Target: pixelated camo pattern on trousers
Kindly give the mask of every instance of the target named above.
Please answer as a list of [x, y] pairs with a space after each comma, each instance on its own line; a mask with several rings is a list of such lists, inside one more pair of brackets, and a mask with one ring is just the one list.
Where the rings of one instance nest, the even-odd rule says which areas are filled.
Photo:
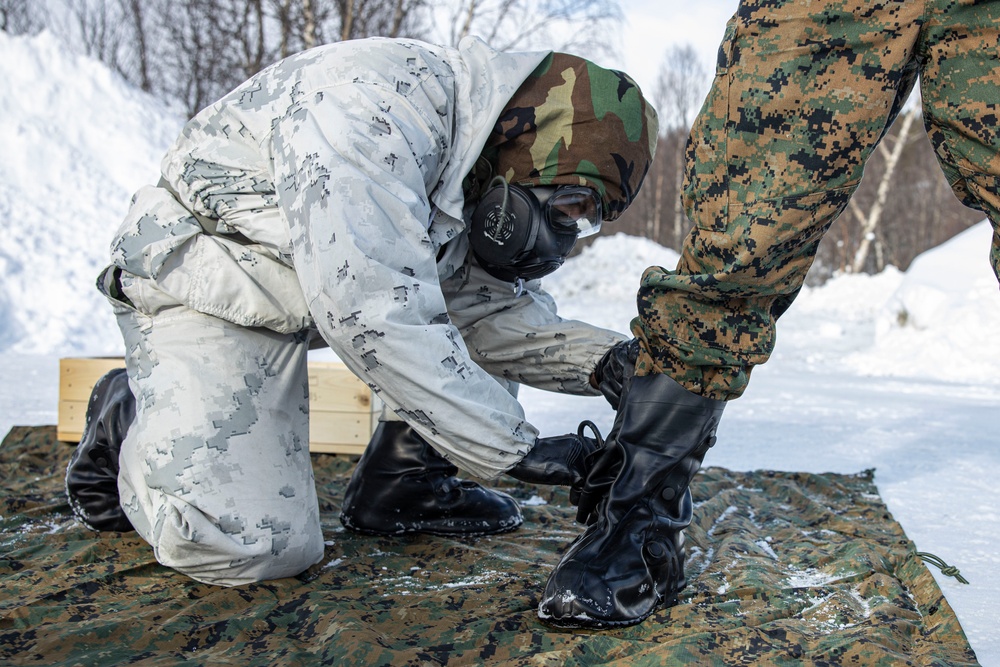
[[[797, 296], [821, 238], [859, 184], [865, 162], [901, 108], [919, 74], [925, 124], [940, 163], [957, 195], [968, 205], [986, 212], [996, 227], [1000, 217], [1000, 136], [998, 126], [1000, 111], [1000, 2], [975, 0], [836, 1], [744, 0], [726, 27], [713, 87], [693, 128], [688, 145], [684, 204], [695, 225], [675, 272], [652, 266], [644, 275], [639, 292], [639, 313], [632, 330], [644, 342], [638, 373], [666, 372], [695, 392], [726, 400], [742, 394], [753, 366], [767, 360], [775, 341], [775, 322]], [[991, 259], [995, 271], [1000, 272], [1000, 238], [995, 230]]]

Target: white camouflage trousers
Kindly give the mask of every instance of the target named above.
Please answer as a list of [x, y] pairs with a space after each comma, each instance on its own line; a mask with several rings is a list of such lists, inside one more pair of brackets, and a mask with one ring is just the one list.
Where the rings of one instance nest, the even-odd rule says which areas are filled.
[[179, 305], [150, 316], [118, 301], [114, 306], [126, 347], [126, 364], [132, 390], [136, 397], [136, 417], [121, 448], [119, 483], [121, 505], [138, 533], [152, 545], [157, 561], [199, 581], [228, 586], [295, 575], [322, 559], [324, 547], [308, 446], [307, 337], [239, 326]]

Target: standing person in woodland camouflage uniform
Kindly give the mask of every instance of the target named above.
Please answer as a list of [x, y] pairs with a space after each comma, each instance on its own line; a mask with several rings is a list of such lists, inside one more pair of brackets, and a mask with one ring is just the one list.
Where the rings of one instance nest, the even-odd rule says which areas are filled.
[[766, 361], [775, 342], [775, 320], [787, 309], [799, 291], [822, 236], [859, 184], [865, 163], [901, 109], [919, 75], [926, 128], [941, 165], [957, 195], [969, 206], [986, 212], [995, 228], [990, 262], [1000, 277], [1000, 2], [981, 0], [743, 0], [727, 27], [713, 86], [688, 140], [684, 203], [694, 225], [675, 271], [653, 266], [644, 273], [638, 292], [639, 317], [631, 325], [637, 340], [620, 346], [618, 354], [635, 361], [633, 378], [627, 378], [608, 446], [584, 483], [579, 517], [591, 523], [552, 572], [538, 611], [541, 618], [563, 626], [606, 627], [638, 623], [660, 604], [673, 604], [684, 584], [682, 531], [693, 518], [689, 483], [715, 439], [714, 434], [725, 404], [745, 391], [753, 367]]
[[297, 574], [322, 559], [324, 547], [308, 450], [307, 348], [326, 342], [393, 412], [379, 425], [346, 490], [341, 520], [348, 529], [379, 534], [414, 532], [468, 535], [513, 531], [523, 519], [511, 497], [456, 478], [456, 466], [491, 480], [506, 472], [530, 482], [573, 484], [582, 481], [585, 457], [597, 444], [581, 434], [540, 439], [514, 396], [519, 383], [572, 394], [593, 395], [616, 385], [610, 352], [623, 336], [581, 322], [562, 320], [537, 279], [558, 268], [579, 237], [618, 217], [634, 198], [651, 161], [657, 134], [655, 115], [630, 78], [566, 53], [498, 54], [472, 38], [453, 49], [404, 40], [370, 39], [318, 47], [275, 64], [193, 118], [163, 160], [160, 184], [139, 190], [112, 246], [112, 262], [98, 282], [113, 306], [125, 341], [127, 374], [108, 375], [94, 387], [85, 434], [67, 470], [67, 491], [76, 515], [93, 528], [134, 529], [153, 546], [158, 561], [203, 582], [231, 585]]

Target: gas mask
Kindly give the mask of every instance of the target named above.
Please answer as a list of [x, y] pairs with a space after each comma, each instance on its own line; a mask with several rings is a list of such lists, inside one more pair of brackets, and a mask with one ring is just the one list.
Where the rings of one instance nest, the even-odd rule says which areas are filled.
[[597, 233], [602, 225], [601, 202], [596, 192], [589, 187], [572, 185], [524, 187], [508, 183], [501, 176], [493, 180], [472, 214], [469, 238], [474, 255], [483, 269], [496, 278], [512, 283], [540, 278], [551, 273], [561, 266], [579, 239]]

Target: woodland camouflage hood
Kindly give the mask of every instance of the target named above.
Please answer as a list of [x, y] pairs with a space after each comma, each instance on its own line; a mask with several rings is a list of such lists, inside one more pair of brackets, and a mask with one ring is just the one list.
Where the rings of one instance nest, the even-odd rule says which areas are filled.
[[519, 87], [498, 120], [483, 152], [497, 173], [509, 182], [527, 186], [548, 185], [585, 185], [600, 192], [605, 220], [615, 220], [635, 198], [652, 160], [657, 138], [657, 120], [655, 110], [644, 98], [637, 84], [624, 73], [603, 68], [583, 58], [563, 53], [551, 53]]

